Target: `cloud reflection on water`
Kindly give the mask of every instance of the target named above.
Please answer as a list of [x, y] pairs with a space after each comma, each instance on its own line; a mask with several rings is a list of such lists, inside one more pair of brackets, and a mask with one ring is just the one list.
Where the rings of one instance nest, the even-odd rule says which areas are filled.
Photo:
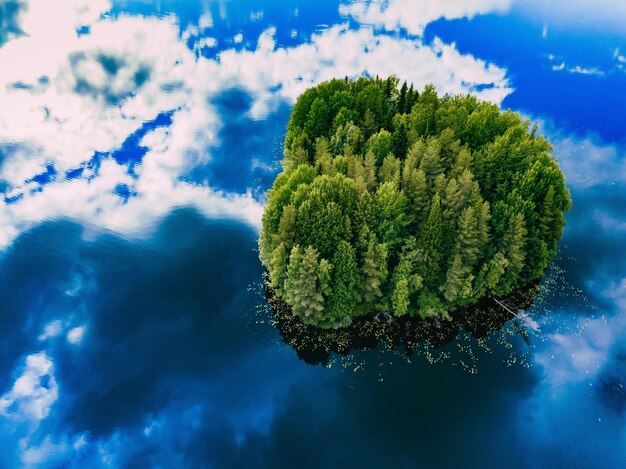
[[[6, 199], [0, 203], [0, 337], [0, 395], [2, 464], [12, 468], [25, 464], [72, 467], [195, 466], [212, 463], [218, 466], [394, 465], [497, 466], [506, 460], [510, 467], [569, 465], [615, 466], [626, 458], [623, 374], [626, 323], [623, 250], [624, 148], [609, 139], [606, 122], [596, 116], [565, 116], [538, 102], [529, 76], [501, 56], [525, 59], [537, 52], [535, 42], [523, 41], [528, 30], [513, 28], [490, 43], [514, 41], [519, 53], [484, 51], [465, 37], [478, 24], [510, 25], [502, 14], [508, 3], [496, 1], [416, 18], [369, 17], [367, 23], [386, 26], [386, 31], [357, 24], [358, 15], [341, 16], [337, 2], [324, 10], [314, 1], [291, 5], [222, 2], [203, 9], [180, 2], [93, 4], [81, 11], [81, 1], [33, 2], [27, 16], [13, 16], [0, 26], [0, 100], [0, 175]], [[406, 361], [382, 347], [329, 362], [332, 368], [306, 367], [280, 339], [261, 305], [255, 226], [260, 218], [264, 191], [271, 182], [290, 105], [301, 90], [328, 77], [396, 73], [421, 85], [432, 80], [444, 92], [480, 91], [483, 97], [527, 110], [555, 124], [546, 128], [571, 186], [574, 204], [544, 301], [527, 312], [540, 322], [543, 338], [533, 342], [532, 367], [503, 365], [528, 348], [523, 342], [477, 350], [478, 374], [469, 374], [460, 367]], [[554, 74], [548, 84], [584, 91], [580, 83], [592, 84], [585, 99], [598, 101], [600, 77], [570, 78]], [[473, 343], [461, 339], [444, 352], [454, 353]], [[494, 10], [500, 14], [448, 21]], [[424, 42], [401, 29], [420, 34], [425, 24]], [[571, 122], [587, 125], [570, 135]], [[245, 223], [214, 220], [229, 217]]]

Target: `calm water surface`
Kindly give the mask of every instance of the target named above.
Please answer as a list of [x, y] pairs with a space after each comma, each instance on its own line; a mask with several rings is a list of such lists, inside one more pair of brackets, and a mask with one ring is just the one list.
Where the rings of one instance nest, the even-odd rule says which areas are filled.
[[[212, 1], [0, 0], [0, 446], [0, 467], [554, 467], [615, 468], [626, 465], [626, 114], [626, 9], [616, 0], [592, 7], [581, 1], [559, 2], [488, 0], [473, 3], [308, 1]], [[334, 76], [385, 75], [394, 73], [421, 86], [432, 81], [442, 93], [472, 92], [537, 121], [565, 172], [573, 200], [559, 254], [549, 268], [525, 321], [514, 319], [479, 338], [464, 331], [441, 348], [420, 341], [413, 355], [382, 343], [368, 351], [354, 350], [309, 364], [284, 340], [264, 296], [256, 243], [265, 194], [279, 170], [284, 131], [295, 97], [307, 87]]]

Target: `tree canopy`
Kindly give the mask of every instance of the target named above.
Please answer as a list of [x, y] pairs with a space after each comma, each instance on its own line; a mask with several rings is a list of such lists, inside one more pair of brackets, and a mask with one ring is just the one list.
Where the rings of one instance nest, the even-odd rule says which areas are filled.
[[270, 274], [271, 287], [305, 323], [323, 327], [336, 327], [348, 324], [352, 318], [374, 310], [390, 311], [397, 316], [412, 315], [446, 317], [449, 310], [473, 303], [486, 296], [507, 294], [540, 278], [555, 253], [565, 223], [564, 214], [572, 205], [564, 177], [551, 153], [552, 145], [515, 112], [501, 112], [497, 106], [468, 95], [439, 97], [431, 84], [419, 93], [393, 76], [386, 79], [331, 80], [305, 91], [296, 102], [286, 131], [283, 170], [269, 192], [260, 235], [260, 257]]

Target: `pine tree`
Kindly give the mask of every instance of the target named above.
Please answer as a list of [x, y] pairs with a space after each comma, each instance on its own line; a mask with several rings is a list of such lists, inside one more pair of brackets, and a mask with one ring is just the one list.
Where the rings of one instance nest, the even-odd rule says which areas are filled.
[[394, 313], [446, 317], [448, 308], [464, 306], [487, 294], [503, 295], [539, 277], [555, 252], [571, 200], [548, 141], [529, 132], [529, 125], [513, 112], [502, 112], [494, 105], [469, 96], [439, 98], [431, 84], [420, 95], [395, 77], [386, 79], [331, 80], [307, 91], [296, 101], [285, 137], [283, 169], [269, 193], [259, 240], [259, 256], [269, 271], [270, 284], [306, 323], [326, 327], [340, 324], [353, 313], [363, 313], [369, 308], [392, 308]]
[[400, 275], [394, 285], [391, 301], [393, 311], [396, 316], [403, 316], [407, 314], [410, 303], [410, 298], [409, 281], [406, 275]]
[[406, 161], [410, 160], [411, 168], [417, 169], [420, 165], [425, 153], [426, 149], [426, 144], [423, 139], [418, 139], [411, 145], [408, 151]]
[[428, 184], [433, 187], [435, 179], [443, 170], [440, 155], [440, 145], [437, 139], [432, 138], [427, 141], [425, 152], [420, 162], [419, 169], [425, 173]]
[[304, 130], [308, 137], [312, 139], [321, 136], [327, 136], [331, 121], [329, 118], [331, 109], [328, 104], [324, 99], [317, 97], [313, 102], [309, 111], [306, 122], [304, 126]]
[[374, 228], [379, 240], [387, 245], [389, 249], [393, 249], [403, 238], [407, 226], [409, 225], [410, 219], [407, 212], [408, 205], [408, 201], [404, 193], [400, 191], [394, 183], [387, 182], [381, 184], [378, 188], [374, 196], [373, 203]]
[[291, 205], [287, 205], [283, 208], [283, 212], [279, 224], [278, 235], [280, 242], [284, 243], [287, 250], [288, 250], [293, 246], [296, 223], [297, 209]]
[[366, 144], [366, 148], [368, 152], [371, 151], [375, 156], [377, 165], [382, 164], [383, 160], [388, 154], [393, 152], [393, 142], [391, 133], [383, 128], [369, 138]]
[[463, 264], [461, 255], [457, 252], [453, 259], [451, 264], [446, 273], [446, 283], [440, 288], [446, 301], [452, 303], [456, 302], [461, 295], [467, 273], [467, 269]]
[[411, 84], [407, 94], [405, 112], [410, 113], [414, 105], [418, 98], [419, 94], [415, 91], [414, 92], [413, 84]]
[[547, 191], [546, 195], [541, 206], [541, 212], [539, 218], [539, 230], [542, 235], [543, 239], [558, 239], [561, 233], [560, 232], [562, 228], [557, 223], [558, 219], [557, 214], [560, 213], [555, 207], [554, 200], [554, 187], [550, 186]]
[[519, 213], [512, 216], [508, 227], [504, 235], [502, 242], [502, 253], [509, 264], [500, 283], [501, 293], [508, 293], [515, 286], [518, 281], [517, 277], [524, 267], [524, 263], [526, 256], [525, 252], [527, 231], [523, 215]]
[[476, 227], [478, 242], [479, 252], [483, 254], [490, 240], [490, 222], [491, 218], [490, 207], [489, 202], [485, 201], [478, 205], [477, 212], [477, 223]]
[[459, 219], [457, 232], [456, 253], [460, 255], [462, 259], [463, 267], [470, 272], [477, 262], [480, 254], [480, 243], [477, 222], [477, 215], [474, 207], [468, 207], [463, 210]]
[[379, 170], [379, 178], [382, 183], [386, 182], [390, 182], [394, 184], [399, 188], [400, 178], [400, 173], [401, 163], [399, 159], [395, 157], [391, 152], [385, 158]]
[[285, 298], [287, 302], [291, 307], [294, 314], [298, 315], [306, 324], [315, 324], [323, 319], [323, 296], [318, 290], [318, 253], [312, 246], [302, 250], [299, 245], [295, 245], [292, 249], [287, 270], [287, 276], [285, 284]]
[[318, 270], [319, 291], [327, 297], [331, 294], [331, 290], [332, 272], [333, 266], [329, 261], [325, 259], [321, 259], [319, 263]]
[[404, 119], [394, 119], [394, 130], [392, 134], [393, 148], [393, 152], [398, 158], [403, 159], [407, 156], [409, 145], [409, 140], [408, 136], [407, 125]]
[[270, 268], [270, 284], [272, 288], [282, 291], [283, 289], [285, 280], [287, 276], [287, 264], [289, 256], [285, 243], [281, 242], [272, 253]]
[[433, 198], [429, 215], [422, 229], [418, 244], [423, 256], [423, 261], [421, 265], [420, 274], [424, 280], [425, 285], [430, 288], [435, 287], [441, 271], [441, 262], [442, 254], [440, 250], [443, 240], [443, 225], [440, 198], [437, 193]]
[[362, 125], [363, 131], [363, 135], [366, 140], [368, 139], [377, 132], [379, 128], [377, 123], [376, 118], [372, 110], [368, 107], [365, 112], [363, 126]]
[[407, 92], [408, 89], [406, 80], [404, 81], [400, 91], [399, 100], [398, 98], [397, 108], [396, 112], [399, 114], [403, 114], [407, 112], [406, 108]]
[[368, 151], [365, 157], [364, 162], [364, 168], [365, 180], [366, 186], [368, 190], [373, 190], [377, 183], [376, 159], [372, 151]]
[[427, 213], [429, 198], [429, 194], [425, 175], [423, 171], [419, 170], [412, 170], [405, 184], [404, 191], [408, 195], [411, 202], [416, 221], [418, 225], [422, 224], [425, 220]]
[[338, 323], [353, 313], [361, 298], [363, 287], [363, 281], [357, 265], [355, 250], [348, 242], [342, 241], [338, 246], [332, 261], [334, 274], [334, 280], [332, 288], [332, 292], [329, 298], [330, 302], [328, 310], [328, 315], [337, 323]]
[[440, 144], [440, 152], [441, 162], [446, 171], [450, 170], [453, 166], [456, 160], [460, 150], [460, 141], [456, 139], [452, 129], [447, 128], [442, 131], [438, 137], [438, 140]]
[[457, 179], [449, 179], [444, 192], [443, 203], [443, 214], [444, 220], [448, 223], [453, 223], [455, 226], [463, 208], [463, 202]]
[[470, 153], [465, 149], [461, 149], [458, 153], [454, 165], [449, 174], [449, 178], [457, 178], [466, 170], [471, 170], [472, 158]]
[[382, 297], [381, 286], [387, 277], [388, 273], [387, 266], [387, 249], [385, 245], [377, 243], [374, 236], [370, 236], [369, 242], [366, 250], [363, 256], [363, 265], [362, 269], [364, 278], [364, 300], [367, 302], [372, 302]]
[[491, 260], [483, 265], [477, 279], [477, 287], [474, 294], [482, 294], [483, 290], [497, 294], [499, 283], [509, 264], [509, 263], [502, 252], [498, 252]]

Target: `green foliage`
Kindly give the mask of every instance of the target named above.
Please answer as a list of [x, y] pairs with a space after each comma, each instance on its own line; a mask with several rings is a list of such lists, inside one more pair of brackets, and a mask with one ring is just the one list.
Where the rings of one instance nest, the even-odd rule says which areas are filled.
[[384, 159], [388, 154], [393, 152], [393, 139], [391, 133], [384, 128], [370, 137], [366, 144], [366, 151], [371, 151], [373, 154], [376, 161], [377, 165], [381, 165]]
[[363, 253], [362, 269], [364, 281], [364, 301], [371, 304], [383, 296], [381, 288], [387, 277], [388, 273], [388, 268], [387, 264], [388, 258], [388, 251], [386, 245], [377, 243], [374, 236], [371, 236], [367, 245], [367, 250]]
[[564, 224], [564, 214], [572, 203], [549, 141], [529, 130], [530, 124], [517, 114], [467, 95], [438, 97], [432, 84], [419, 93], [412, 86], [392, 77], [385, 79], [332, 80], [305, 91], [296, 101], [286, 133], [283, 169], [269, 193], [259, 240], [261, 260], [270, 272], [270, 284], [306, 323], [324, 327], [340, 327], [351, 317], [375, 309], [390, 309], [396, 316], [413, 315], [447, 317], [447, 310], [472, 303], [485, 296], [506, 294], [539, 278], [556, 252]]
[[289, 263], [284, 291], [285, 293], [285, 299], [292, 309], [294, 313], [302, 318], [305, 323], [310, 324], [316, 324], [324, 319], [324, 299], [318, 288], [318, 281], [319, 269], [318, 254], [314, 247], [310, 246], [303, 250], [297, 245], [292, 248], [289, 258]]
[[333, 282], [329, 299], [330, 303], [327, 312], [327, 318], [338, 324], [345, 318], [351, 316], [355, 311], [355, 306], [361, 299], [363, 287], [363, 279], [357, 265], [355, 248], [345, 241], [342, 241], [338, 246], [332, 261], [334, 270], [333, 275]]

